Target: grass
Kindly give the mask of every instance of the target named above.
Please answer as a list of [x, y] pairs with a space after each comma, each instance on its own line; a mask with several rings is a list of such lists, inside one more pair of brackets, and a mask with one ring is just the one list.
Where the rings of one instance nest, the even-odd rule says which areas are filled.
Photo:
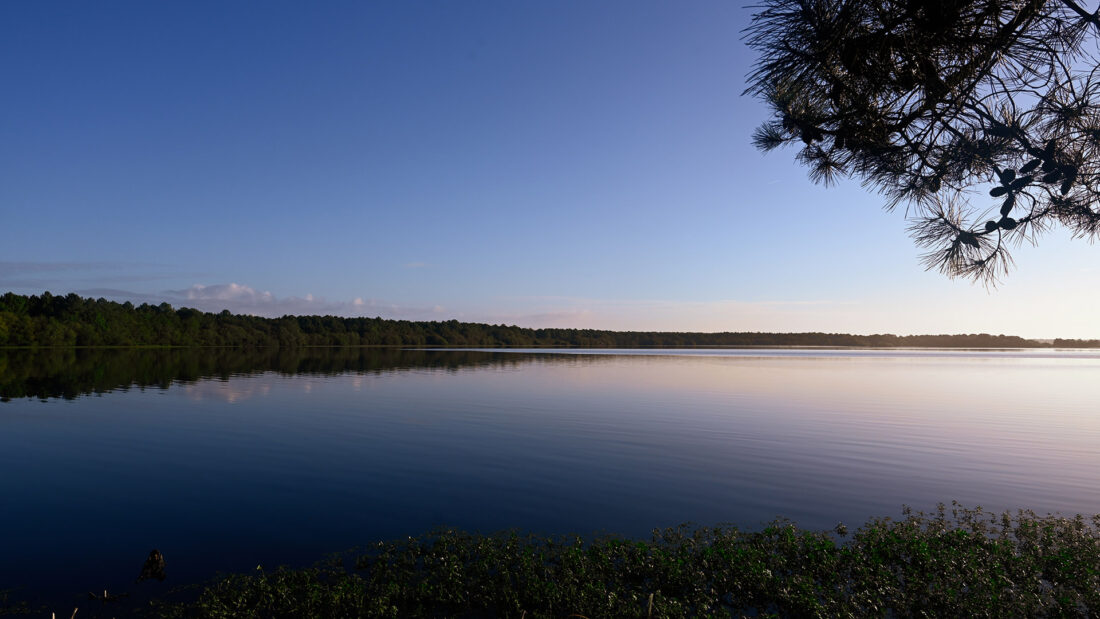
[[449, 529], [399, 541], [379, 543], [358, 555], [347, 555], [307, 569], [277, 569], [225, 576], [193, 590], [185, 602], [152, 604], [145, 614], [169, 617], [518, 617], [680, 617], [779, 616], [809, 617], [924, 616], [1087, 616], [1100, 613], [1100, 518], [1039, 516], [1031, 512], [992, 514], [954, 504], [931, 513], [905, 511], [902, 519], [874, 518], [850, 534], [840, 524], [835, 531], [805, 531], [782, 519], [758, 531], [742, 531], [733, 527], [693, 528], [685, 526], [657, 531], [646, 541], [612, 537], [589, 540], [574, 536], [548, 538], [512, 532], [483, 536]]

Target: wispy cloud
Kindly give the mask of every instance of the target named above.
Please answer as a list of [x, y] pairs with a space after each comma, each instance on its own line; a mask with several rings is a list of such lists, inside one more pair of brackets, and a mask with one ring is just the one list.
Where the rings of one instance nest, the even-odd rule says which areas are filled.
[[111, 267], [111, 263], [84, 263], [62, 262], [37, 262], [15, 261], [0, 261], [0, 277], [25, 276], [30, 274], [85, 270], [93, 270]]
[[736, 300], [693, 301], [641, 299], [603, 299], [551, 296], [547, 297], [514, 297], [499, 300], [498, 310], [484, 313], [468, 312], [459, 318], [478, 322], [503, 323], [536, 328], [583, 328], [644, 331], [806, 331], [829, 330], [829, 324], [840, 315], [850, 312], [858, 303], [816, 299], [742, 301]]
[[[248, 286], [233, 283], [225, 284], [206, 285], [196, 284], [187, 289], [167, 292], [172, 295], [194, 301], [226, 301], [241, 304], [269, 304], [275, 302], [275, 297], [269, 292], [260, 292]], [[307, 295], [311, 301], [313, 295]]]
[[144, 282], [200, 276], [194, 273], [185, 275], [179, 272], [173, 272], [166, 265], [149, 263], [97, 262], [23, 261], [0, 261], [0, 286], [7, 289], [30, 291], [52, 289], [56, 292], [66, 292], [80, 288], [96, 287], [103, 288], [111, 284]]
[[285, 315], [323, 315], [379, 317], [418, 320], [437, 320], [447, 315], [447, 309], [441, 305], [427, 307], [406, 305], [377, 299], [358, 297], [349, 301], [330, 301], [314, 295], [279, 297], [268, 291], [263, 291], [238, 283], [222, 284], [196, 284], [186, 289], [168, 290], [157, 293], [143, 293], [111, 288], [91, 288], [75, 291], [82, 296], [109, 298], [113, 300], [155, 304], [166, 302], [175, 307], [188, 307], [211, 312], [226, 310], [235, 313], [271, 317], [279, 317]]
[[329, 302], [322, 298], [309, 294], [300, 297], [294, 296], [280, 298], [268, 291], [260, 291], [249, 286], [236, 283], [207, 285], [196, 284], [187, 289], [165, 291], [170, 303], [208, 311], [228, 310], [237, 313], [274, 317], [291, 314], [302, 315], [331, 314], [353, 315], [348, 309], [367, 309], [364, 305], [356, 305], [354, 301], [349, 303], [339, 302]]
[[842, 305], [855, 303], [851, 301], [840, 301], [828, 299], [776, 299], [750, 300], [723, 299], [708, 301], [688, 301], [664, 299], [607, 299], [584, 297], [560, 296], [516, 296], [512, 297], [501, 297], [500, 301], [507, 303], [543, 303], [582, 306], [648, 308], [693, 306], [702, 307], [712, 307], [726, 305], [753, 306], [795, 306], [818, 305]]
[[161, 264], [144, 263], [105, 262], [101, 261], [77, 262], [44, 261], [0, 261], [0, 276], [9, 276], [14, 275], [18, 276], [36, 273], [52, 272], [99, 271], [110, 270], [114, 271], [126, 269], [156, 267], [165, 267]]

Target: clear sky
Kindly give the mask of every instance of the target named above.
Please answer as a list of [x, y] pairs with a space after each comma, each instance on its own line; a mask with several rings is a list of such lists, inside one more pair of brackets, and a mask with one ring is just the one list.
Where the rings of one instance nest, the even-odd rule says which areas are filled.
[[901, 213], [881, 210], [882, 199], [851, 181], [829, 189], [811, 184], [788, 150], [763, 155], [750, 147], [750, 133], [767, 115], [762, 103], [740, 95], [753, 58], [739, 37], [752, 12], [732, 2], [630, 2], [4, 2], [0, 12], [0, 291], [68, 293], [270, 315], [317, 313], [627, 330], [892, 332], [897, 333], [987, 332], [1039, 337], [1100, 337], [1100, 249], [1057, 232], [1015, 252], [1018, 267], [996, 290], [924, 271]]

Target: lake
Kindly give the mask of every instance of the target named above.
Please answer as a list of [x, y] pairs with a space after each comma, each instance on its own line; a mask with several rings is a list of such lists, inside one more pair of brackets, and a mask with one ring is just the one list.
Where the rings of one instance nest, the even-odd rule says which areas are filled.
[[926, 510], [953, 500], [994, 510], [1025, 508], [1039, 512], [1100, 513], [1100, 356], [1095, 351], [785, 350], [464, 350], [309, 349], [298, 351], [0, 351], [0, 558], [0, 588], [22, 592], [126, 590], [151, 548], [159, 548], [168, 562], [169, 585], [281, 563], [305, 564], [370, 541], [420, 534], [440, 524], [485, 532], [515, 527], [548, 534], [609, 532], [645, 538], [655, 526], [731, 523], [750, 529], [783, 515], [810, 529], [859, 524], [872, 516], [898, 516], [903, 505]]

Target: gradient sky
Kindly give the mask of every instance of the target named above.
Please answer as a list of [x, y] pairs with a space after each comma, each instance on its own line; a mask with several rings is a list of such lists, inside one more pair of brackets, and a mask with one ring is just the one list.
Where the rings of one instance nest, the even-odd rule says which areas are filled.
[[1039, 337], [1100, 337], [1100, 249], [1057, 232], [1015, 252], [1018, 268], [995, 290], [925, 271], [905, 230], [904, 213], [882, 211], [883, 200], [851, 181], [829, 189], [811, 184], [789, 150], [762, 155], [750, 146], [750, 133], [768, 114], [761, 102], [740, 95], [753, 58], [739, 37], [752, 12], [731, 2], [187, 2], [0, 2], [0, 291], [68, 293], [262, 314], [319, 313], [627, 330], [892, 332], [897, 333], [987, 332]]

